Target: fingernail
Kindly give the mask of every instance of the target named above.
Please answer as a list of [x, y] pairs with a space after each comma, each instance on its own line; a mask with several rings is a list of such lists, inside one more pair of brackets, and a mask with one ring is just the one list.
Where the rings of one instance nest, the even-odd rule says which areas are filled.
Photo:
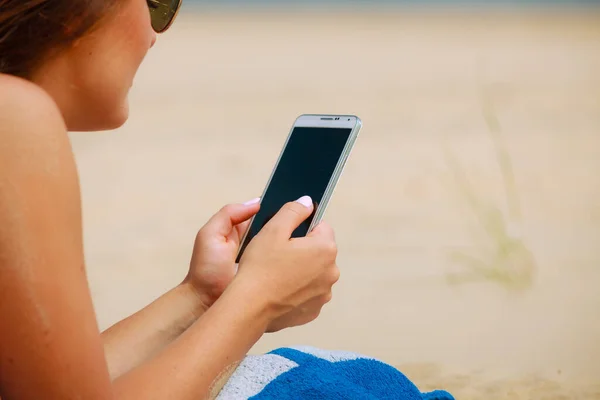
[[312, 200], [310, 196], [304, 196], [295, 201], [303, 205], [308, 208], [310, 208], [313, 204]]
[[260, 202], [260, 198], [261, 197], [257, 198], [251, 200], [244, 203], [243, 204], [243, 205], [248, 206], [256, 204]]

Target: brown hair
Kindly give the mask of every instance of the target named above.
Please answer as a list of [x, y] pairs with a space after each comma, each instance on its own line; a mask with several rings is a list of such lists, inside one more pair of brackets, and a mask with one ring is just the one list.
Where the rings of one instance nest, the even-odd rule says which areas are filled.
[[4, 73], [27, 78], [45, 61], [55, 53], [66, 48], [93, 28], [97, 24], [110, 8], [115, 6], [120, 1], [114, 0], [0, 0], [0, 73]]

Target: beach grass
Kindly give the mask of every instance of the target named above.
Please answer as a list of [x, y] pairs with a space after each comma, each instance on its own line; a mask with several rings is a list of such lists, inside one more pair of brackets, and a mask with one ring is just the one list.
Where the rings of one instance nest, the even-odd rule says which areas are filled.
[[454, 189], [474, 218], [479, 236], [474, 242], [474, 250], [452, 250], [449, 256], [451, 263], [460, 266], [462, 270], [447, 274], [447, 281], [451, 284], [463, 284], [469, 282], [489, 281], [511, 290], [523, 290], [531, 287], [534, 282], [536, 267], [535, 259], [521, 235], [523, 219], [518, 190], [516, 185], [514, 171], [510, 155], [502, 134], [502, 129], [489, 95], [484, 95], [481, 102], [482, 114], [486, 124], [488, 135], [492, 141], [496, 160], [500, 173], [500, 183], [503, 188], [506, 213], [498, 202], [487, 198], [470, 183], [468, 173], [451, 150], [447, 142], [442, 146], [447, 167], [451, 172]]

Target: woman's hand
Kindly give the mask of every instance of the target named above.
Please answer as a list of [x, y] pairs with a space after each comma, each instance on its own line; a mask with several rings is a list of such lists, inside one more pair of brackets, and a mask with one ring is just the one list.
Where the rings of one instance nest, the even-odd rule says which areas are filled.
[[260, 210], [259, 199], [255, 199], [243, 204], [231, 204], [224, 207], [208, 221], [204, 227], [199, 231], [196, 238], [189, 272], [185, 281], [193, 286], [205, 310], [212, 306], [225, 290], [236, 275], [237, 269], [235, 262], [240, 243], [249, 225], [249, 220]]
[[338, 280], [340, 274], [336, 264], [337, 249], [333, 231], [327, 224], [321, 223], [304, 238], [291, 238], [293, 231], [311, 215], [313, 207], [311, 199], [306, 196], [297, 201], [287, 204], [265, 225], [248, 246], [241, 260], [238, 274], [232, 287], [242, 287], [244, 292], [250, 291], [256, 298], [248, 300], [262, 302], [269, 312], [270, 320], [268, 331], [275, 331], [292, 326], [302, 325], [316, 319], [321, 309], [332, 298], [332, 287]]

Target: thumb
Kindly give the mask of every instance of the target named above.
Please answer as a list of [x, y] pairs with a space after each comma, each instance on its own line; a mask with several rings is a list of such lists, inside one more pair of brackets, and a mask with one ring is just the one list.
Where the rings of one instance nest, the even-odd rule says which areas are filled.
[[281, 235], [289, 239], [298, 226], [308, 218], [313, 211], [313, 204], [312, 199], [308, 196], [304, 196], [295, 201], [285, 204], [281, 209], [265, 226], [267, 230], [272, 232], [276, 235]]
[[211, 218], [203, 228], [204, 231], [211, 234], [218, 234], [224, 236], [229, 235], [235, 226], [248, 220], [254, 216], [258, 211], [260, 207], [259, 203], [257, 201], [244, 204], [231, 204], [224, 207]]

